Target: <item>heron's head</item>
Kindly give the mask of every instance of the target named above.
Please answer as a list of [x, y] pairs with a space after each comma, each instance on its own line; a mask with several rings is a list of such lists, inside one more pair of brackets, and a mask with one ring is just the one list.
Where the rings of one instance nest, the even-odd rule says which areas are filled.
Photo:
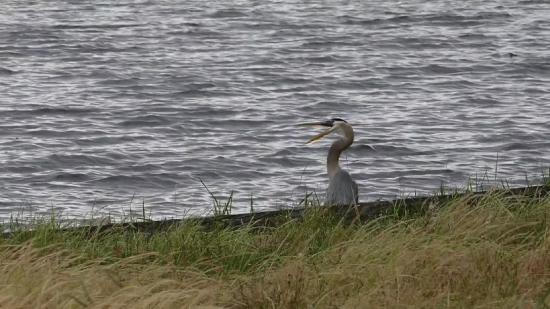
[[317, 126], [325, 128], [326, 130], [311, 138], [305, 145], [312, 143], [317, 140], [332, 133], [335, 133], [342, 136], [346, 136], [346, 132], [348, 132], [352, 129], [350, 124], [344, 120], [340, 118], [334, 118], [324, 121], [304, 123], [298, 124], [300, 126]]

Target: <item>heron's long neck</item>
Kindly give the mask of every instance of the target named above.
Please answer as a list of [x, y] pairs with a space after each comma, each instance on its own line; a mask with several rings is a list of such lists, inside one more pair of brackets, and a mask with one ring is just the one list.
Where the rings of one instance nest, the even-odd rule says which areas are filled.
[[350, 146], [354, 142], [354, 137], [353, 130], [350, 128], [345, 131], [344, 137], [339, 140], [335, 141], [330, 147], [327, 159], [327, 170], [329, 179], [332, 179], [335, 173], [340, 170], [339, 162], [339, 158], [342, 152]]

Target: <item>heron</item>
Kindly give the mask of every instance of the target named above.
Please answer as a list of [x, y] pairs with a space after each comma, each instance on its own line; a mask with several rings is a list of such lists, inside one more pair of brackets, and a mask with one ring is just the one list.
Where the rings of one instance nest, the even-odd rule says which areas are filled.
[[319, 126], [327, 129], [313, 137], [305, 144], [307, 145], [312, 143], [331, 133], [335, 133], [343, 137], [338, 140], [334, 141], [329, 149], [327, 157], [327, 171], [329, 183], [325, 197], [325, 205], [339, 205], [344, 206], [358, 204], [358, 187], [356, 183], [352, 178], [349, 173], [341, 168], [339, 164], [339, 159], [342, 152], [352, 145], [354, 141], [354, 132], [352, 126], [346, 121], [340, 118], [333, 118], [328, 120], [315, 122], [302, 123], [298, 126]]

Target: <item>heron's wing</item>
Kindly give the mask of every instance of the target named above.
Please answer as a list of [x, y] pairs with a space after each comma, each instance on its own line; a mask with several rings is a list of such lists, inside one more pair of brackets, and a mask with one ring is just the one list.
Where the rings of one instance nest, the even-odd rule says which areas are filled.
[[352, 181], [352, 185], [355, 197], [355, 200], [356, 204], [359, 204], [359, 193], [357, 183], [354, 181]]
[[343, 170], [339, 170], [330, 180], [329, 185], [326, 192], [325, 199], [325, 204], [334, 205], [332, 204], [351, 205], [358, 202], [358, 187], [356, 183], [352, 180], [351, 176], [347, 172]]

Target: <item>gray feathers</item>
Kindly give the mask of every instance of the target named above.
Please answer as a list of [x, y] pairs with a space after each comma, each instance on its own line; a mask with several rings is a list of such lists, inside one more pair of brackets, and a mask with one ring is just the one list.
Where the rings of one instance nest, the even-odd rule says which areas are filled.
[[351, 205], [358, 202], [358, 188], [356, 182], [352, 180], [351, 176], [347, 172], [343, 170], [338, 170], [329, 181], [329, 185], [327, 190], [325, 200], [325, 205], [333, 205], [337, 204], [342, 205]]

